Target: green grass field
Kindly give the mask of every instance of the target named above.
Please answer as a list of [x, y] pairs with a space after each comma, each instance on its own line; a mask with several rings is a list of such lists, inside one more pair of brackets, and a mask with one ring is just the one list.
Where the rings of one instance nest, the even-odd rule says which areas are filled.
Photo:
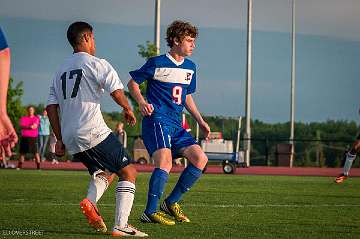
[[[139, 173], [136, 195], [130, 223], [148, 233], [151, 238], [307, 238], [360, 238], [360, 178], [353, 178], [340, 185], [333, 184], [333, 178], [325, 177], [251, 176], [219, 175], [204, 175], [196, 185], [184, 198], [182, 203], [185, 211], [193, 222], [171, 226], [166, 226], [155, 224], [142, 224], [138, 219], [142, 212], [146, 201], [147, 184], [150, 174]], [[80, 212], [78, 204], [86, 194], [89, 177], [85, 171], [78, 172], [64, 171], [0, 170], [0, 238], [14, 238], [16, 233], [28, 233], [35, 230], [36, 236], [23, 235], [22, 238], [110, 238], [110, 235], [101, 235], [93, 232]], [[114, 204], [114, 183], [100, 200], [99, 208], [109, 229], [113, 226]], [[177, 180], [178, 174], [173, 174], [170, 178], [165, 196]]]

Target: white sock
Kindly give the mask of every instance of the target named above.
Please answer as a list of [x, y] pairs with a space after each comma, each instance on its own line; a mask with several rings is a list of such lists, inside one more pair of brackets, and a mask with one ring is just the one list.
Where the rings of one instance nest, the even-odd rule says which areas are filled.
[[356, 157], [356, 153], [355, 155], [350, 154], [350, 152], [348, 152], [346, 156], [346, 160], [344, 166], [344, 175], [348, 176], [349, 174], [349, 172], [352, 166], [352, 164]]
[[134, 198], [135, 190], [135, 185], [132, 183], [128, 181], [119, 181], [117, 184], [115, 192], [116, 193], [115, 226], [124, 227], [127, 225], [129, 216], [132, 208]]
[[106, 177], [102, 175], [96, 175], [95, 177], [91, 178], [89, 185], [88, 190], [87, 198], [94, 204], [96, 205], [96, 204], [106, 190], [108, 186], [108, 181]]

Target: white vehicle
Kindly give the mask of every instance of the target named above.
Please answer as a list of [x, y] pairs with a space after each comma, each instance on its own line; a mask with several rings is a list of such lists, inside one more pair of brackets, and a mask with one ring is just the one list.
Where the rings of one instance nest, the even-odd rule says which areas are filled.
[[[201, 147], [207, 156], [210, 161], [221, 161], [222, 163], [224, 173], [229, 174], [234, 173], [238, 164], [242, 165], [244, 163], [243, 156], [243, 151], [234, 152], [233, 144], [233, 140], [223, 140], [221, 132], [211, 132], [209, 140], [201, 140]], [[203, 170], [206, 171], [206, 168]]]

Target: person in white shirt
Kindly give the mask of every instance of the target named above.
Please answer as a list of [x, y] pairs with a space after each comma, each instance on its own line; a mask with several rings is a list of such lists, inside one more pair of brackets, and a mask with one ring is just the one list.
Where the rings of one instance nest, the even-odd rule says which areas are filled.
[[127, 134], [125, 130], [124, 129], [124, 124], [122, 122], [118, 122], [116, 125], [115, 129], [113, 133], [114, 133], [116, 137], [118, 137], [119, 140], [122, 144], [124, 148], [127, 148]]
[[49, 138], [49, 146], [48, 148], [49, 154], [48, 156], [50, 161], [52, 161], [52, 164], [59, 164], [59, 161], [57, 160], [55, 149], [56, 142], [57, 140], [55, 135], [54, 132], [51, 132]]
[[116, 198], [115, 225], [112, 232], [112, 236], [136, 236], [143, 237], [148, 235], [128, 224], [128, 219], [133, 203], [135, 191], [135, 182], [137, 171], [131, 163], [131, 159], [107, 125], [102, 116], [100, 108], [100, 99], [105, 90], [109, 92], [115, 102], [122, 107], [125, 119], [132, 126], [136, 124], [136, 119], [125, 95], [123, 89], [123, 85], [114, 69], [106, 60], [95, 57], [95, 41], [92, 26], [85, 22], [73, 22], [67, 30], [67, 38], [75, 53], [65, 60], [55, 75], [51, 86], [46, 109], [53, 130], [57, 139], [55, 150], [58, 156], [64, 155], [66, 149], [76, 159], [82, 162], [87, 167], [91, 177], [87, 197], [80, 202], [81, 210], [87, 218], [90, 225], [98, 231], [106, 232], [107, 228], [97, 209], [96, 204], [112, 181], [114, 172], [120, 177], [116, 187]]
[[[350, 170], [352, 166], [354, 160], [356, 159], [358, 152], [360, 152], [360, 133], [357, 137], [357, 138], [350, 149], [345, 153], [345, 160], [343, 168], [343, 173], [342, 173], [338, 176], [335, 178], [335, 182], [339, 184], [339, 183], [343, 183], [348, 178], [350, 174]], [[359, 112], [360, 114], [360, 109]]]

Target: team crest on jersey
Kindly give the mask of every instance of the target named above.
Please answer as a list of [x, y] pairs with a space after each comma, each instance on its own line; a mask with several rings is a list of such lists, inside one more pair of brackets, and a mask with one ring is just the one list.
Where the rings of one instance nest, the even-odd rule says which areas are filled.
[[186, 75], [185, 81], [186, 79], [186, 81], [190, 81], [191, 79], [192, 73], [187, 72]]

